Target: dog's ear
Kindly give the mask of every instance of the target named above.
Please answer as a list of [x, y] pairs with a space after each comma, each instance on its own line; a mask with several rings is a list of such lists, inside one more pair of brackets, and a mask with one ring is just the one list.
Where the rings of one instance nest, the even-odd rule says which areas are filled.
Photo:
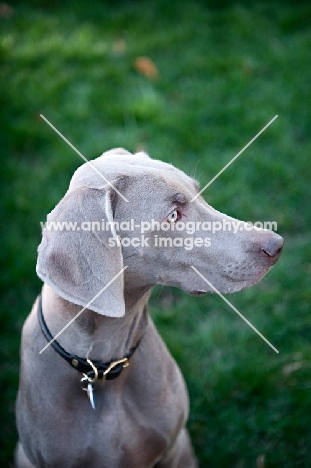
[[[123, 260], [121, 248], [116, 241], [116, 232], [113, 226], [113, 218], [110, 186], [99, 188], [80, 187], [68, 193], [48, 216], [46, 225], [43, 231], [43, 238], [38, 250], [37, 273], [40, 278], [50, 286], [63, 298], [81, 306], [88, 308], [100, 314], [112, 317], [121, 317], [125, 314], [124, 293], [124, 279], [122, 271], [123, 267]], [[111, 222], [109, 230], [106, 221]]]

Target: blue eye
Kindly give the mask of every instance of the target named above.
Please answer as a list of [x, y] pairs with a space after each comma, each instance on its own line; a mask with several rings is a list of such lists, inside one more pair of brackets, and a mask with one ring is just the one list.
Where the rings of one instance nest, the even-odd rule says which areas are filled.
[[179, 220], [180, 218], [179, 212], [176, 210], [174, 210], [174, 211], [170, 213], [166, 219], [168, 222], [173, 223]]

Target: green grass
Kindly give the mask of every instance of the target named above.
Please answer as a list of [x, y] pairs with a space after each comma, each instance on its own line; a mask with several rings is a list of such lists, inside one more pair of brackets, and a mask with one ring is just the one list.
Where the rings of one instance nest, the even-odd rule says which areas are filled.
[[[94, 158], [110, 147], [121, 146], [133, 151], [143, 147], [154, 157], [172, 163], [205, 184], [277, 113], [279, 118], [205, 192], [205, 199], [219, 210], [244, 220], [275, 220], [285, 240], [284, 252], [276, 266], [258, 285], [228, 298], [281, 352], [276, 354], [218, 297], [192, 298], [177, 290], [156, 288], [151, 301], [151, 311], [158, 327], [184, 374], [189, 388], [191, 404], [189, 429], [202, 467], [257, 467], [263, 455], [266, 467], [310, 467], [311, 438], [310, 411], [311, 406], [310, 347], [311, 325], [310, 300], [311, 246], [310, 241], [311, 211], [309, 207], [311, 192], [310, 138], [311, 118], [310, 6], [306, 3], [277, 2], [241, 3], [197, 1], [169, 2], [156, 0], [135, 2], [46, 2], [35, 0], [26, 5], [15, 1], [11, 16], [0, 18], [1, 154], [2, 195], [0, 201], [2, 219], [0, 344], [1, 362], [1, 434], [0, 465], [9, 467], [16, 438], [14, 422], [14, 404], [18, 380], [18, 354], [21, 325], [42, 285], [35, 273], [36, 249], [41, 237], [39, 224], [64, 194], [72, 173], [83, 161], [40, 118], [41, 112], [88, 158]], [[150, 56], [159, 70], [159, 78], [151, 81], [136, 71], [134, 61], [139, 56]]]

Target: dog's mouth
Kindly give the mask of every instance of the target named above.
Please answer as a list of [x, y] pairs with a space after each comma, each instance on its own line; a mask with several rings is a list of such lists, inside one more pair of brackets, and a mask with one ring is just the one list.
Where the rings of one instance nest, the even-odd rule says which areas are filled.
[[190, 294], [196, 296], [201, 296], [207, 294], [208, 291], [202, 290], [194, 290], [190, 291]]

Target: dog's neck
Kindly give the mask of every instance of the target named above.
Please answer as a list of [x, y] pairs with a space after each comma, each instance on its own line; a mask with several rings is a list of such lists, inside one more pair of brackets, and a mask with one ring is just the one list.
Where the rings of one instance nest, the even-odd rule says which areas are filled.
[[[100, 360], [107, 362], [113, 359], [123, 358], [138, 341], [143, 334], [147, 325], [148, 321], [147, 303], [151, 292], [151, 288], [145, 289], [125, 294], [126, 314], [120, 318], [114, 318], [103, 316], [87, 309], [80, 314], [56, 339], [67, 352], [86, 358]], [[49, 286], [45, 284], [42, 293], [42, 304], [44, 317], [50, 331], [54, 337], [73, 319], [78, 315], [82, 308], [81, 306], [74, 304], [58, 296]]]

